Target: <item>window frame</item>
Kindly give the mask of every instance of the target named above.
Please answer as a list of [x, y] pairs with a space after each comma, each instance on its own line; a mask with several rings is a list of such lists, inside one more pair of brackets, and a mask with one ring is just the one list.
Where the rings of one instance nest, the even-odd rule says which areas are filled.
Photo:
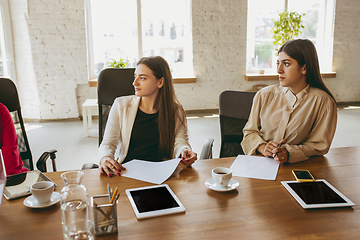
[[[90, 80], [95, 80], [99, 76], [95, 72], [95, 65], [92, 59], [94, 59], [92, 24], [91, 11], [90, 0], [84, 0], [85, 7], [86, 35], [87, 40], [88, 66], [88, 76]], [[143, 29], [144, 27], [142, 21], [142, 13], [141, 9], [142, 7], [141, 0], [136, 0], [137, 8], [137, 29], [138, 45], [137, 43], [138, 49], [138, 57], [140, 60], [143, 56]], [[173, 77], [174, 79], [177, 78], [178, 81], [174, 81], [174, 83], [192, 83], [196, 82], [196, 77], [192, 76], [177, 77]], [[190, 8], [190, 22], [191, 24], [192, 15], [191, 17], [192, 12]], [[152, 30], [154, 34], [154, 22], [150, 22], [153, 24], [153, 28]], [[89, 86], [94, 86], [94, 84], [89, 82]], [[192, 27], [190, 23], [190, 31], [192, 32]], [[189, 0], [189, 4], [191, 7], [191, 0]], [[193, 72], [193, 63], [192, 67], [191, 71]], [[191, 42], [192, 40], [192, 33], [191, 34]], [[162, 23], [166, 26], [165, 22]], [[192, 53], [192, 48], [191, 51]]]
[[[332, 64], [334, 33], [335, 10], [336, 6], [335, 0], [324, 0], [324, 17], [322, 22], [324, 22], [324, 26], [322, 30], [323, 34], [316, 39], [322, 39], [320, 46], [322, 47], [317, 47], [318, 55], [321, 53], [321, 59], [319, 55], [320, 67], [323, 73], [327, 73], [332, 72]], [[254, 37], [251, 44], [249, 44], [249, 40], [247, 38], [247, 45], [246, 52], [247, 50], [246, 59], [247, 64], [246, 69], [246, 75], [251, 76], [251, 78], [253, 74], [262, 74], [264, 69], [266, 74], [272, 75], [276, 73], [276, 69], [274, 64], [271, 68], [262, 69], [264, 68], [259, 67], [248, 69], [249, 55], [255, 55], [249, 52], [250, 45], [255, 47], [255, 43], [258, 39]], [[290, 9], [287, 7], [292, 5], [288, 2], [292, 0], [284, 0], [284, 6], [281, 10]], [[247, 23], [248, 32], [248, 36], [254, 35], [249, 32], [255, 30], [254, 28], [250, 29]], [[273, 61], [276, 58], [274, 54]], [[291, 9], [288, 11], [292, 11], [292, 7]], [[248, 19], [249, 22], [249, 16]]]
[[[2, 46], [2, 51], [6, 50], [5, 51], [8, 61], [9, 76], [5, 76], [5, 77], [9, 77], [10, 79], [16, 83], [17, 83], [16, 71], [14, 53], [12, 34], [12, 28], [11, 21], [9, 4], [8, 0], [0, 0], [0, 4], [3, 8], [4, 32], [1, 37], [4, 36], [3, 40], [6, 46]], [[1, 22], [3, 20], [0, 20], [0, 24]]]

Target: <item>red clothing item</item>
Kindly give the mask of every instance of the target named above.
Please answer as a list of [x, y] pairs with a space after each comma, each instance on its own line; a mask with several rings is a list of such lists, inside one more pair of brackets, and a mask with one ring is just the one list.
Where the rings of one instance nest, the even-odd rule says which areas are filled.
[[7, 108], [0, 102], [0, 147], [2, 151], [3, 158], [7, 175], [12, 175], [28, 171], [27, 169], [23, 167], [23, 162], [21, 159], [20, 154], [18, 148], [18, 140], [13, 122], [10, 114]]

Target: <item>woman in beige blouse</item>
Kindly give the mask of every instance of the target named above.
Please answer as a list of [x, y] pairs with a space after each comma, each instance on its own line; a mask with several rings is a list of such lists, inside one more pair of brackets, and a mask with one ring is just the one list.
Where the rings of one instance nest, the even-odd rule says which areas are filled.
[[261, 89], [255, 96], [249, 120], [244, 128], [244, 138], [241, 144], [245, 154], [250, 155], [262, 154], [267, 157], [273, 157], [276, 162], [281, 163], [289, 162], [292, 163], [306, 160], [311, 156], [327, 154], [335, 132], [337, 119], [337, 109], [335, 99], [322, 80], [320, 73], [317, 55], [315, 47], [312, 42], [306, 39], [296, 39], [285, 43], [278, 51], [277, 70], [279, 77], [280, 84]]

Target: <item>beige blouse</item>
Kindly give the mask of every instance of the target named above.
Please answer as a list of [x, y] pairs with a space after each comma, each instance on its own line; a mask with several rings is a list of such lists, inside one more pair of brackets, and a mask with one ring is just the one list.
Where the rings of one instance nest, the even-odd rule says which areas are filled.
[[266, 87], [262, 89], [255, 95], [249, 119], [243, 130], [244, 134], [244, 138], [241, 144], [246, 155], [255, 155], [257, 149], [262, 143], [266, 143], [272, 140], [278, 142], [284, 139], [288, 141], [283, 145], [289, 153], [289, 162], [292, 163], [307, 160], [310, 156], [322, 155], [327, 153], [330, 147], [335, 131], [337, 122], [337, 109], [335, 101], [325, 91], [308, 86], [296, 95], [293, 94], [289, 88], [278, 85]]

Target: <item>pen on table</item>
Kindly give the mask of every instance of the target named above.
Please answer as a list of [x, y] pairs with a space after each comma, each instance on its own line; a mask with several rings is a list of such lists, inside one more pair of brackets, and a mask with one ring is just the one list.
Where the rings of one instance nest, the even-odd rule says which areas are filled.
[[111, 192], [110, 187], [108, 182], [107, 184], [107, 192], [108, 190], [109, 203], [111, 200]]

